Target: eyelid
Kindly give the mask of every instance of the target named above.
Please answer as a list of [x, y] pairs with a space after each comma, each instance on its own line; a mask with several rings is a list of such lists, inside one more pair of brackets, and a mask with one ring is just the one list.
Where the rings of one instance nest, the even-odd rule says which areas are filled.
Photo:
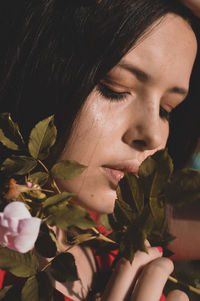
[[114, 90], [108, 85], [101, 82], [97, 85], [97, 89], [100, 94], [105, 98], [109, 100], [114, 102], [117, 101], [122, 101], [126, 99], [129, 94], [130, 96], [130, 92], [126, 91], [120, 92]]
[[[128, 88], [125, 87], [120, 85], [119, 84], [114, 82], [114, 83], [110, 81], [106, 81], [108, 82], [101, 82], [99, 83], [100, 85], [105, 87], [115, 93], [122, 94], [124, 93], [131, 94], [129, 90], [128, 92]], [[119, 88], [114, 87], [116, 86], [120, 87]], [[120, 90], [118, 92], [117, 88], [118, 89]]]
[[[130, 92], [117, 92], [113, 90], [108, 85], [101, 82], [98, 84], [97, 85], [97, 89], [100, 94], [105, 98], [108, 99], [113, 102], [121, 101], [126, 100], [127, 96], [131, 94]], [[167, 111], [164, 107], [160, 106], [160, 118], [161, 118], [169, 122], [170, 120], [170, 115], [171, 111]]]
[[160, 107], [160, 113], [159, 113], [161, 118], [169, 122], [170, 122], [171, 112], [173, 111], [168, 111], [164, 108], [161, 106]]

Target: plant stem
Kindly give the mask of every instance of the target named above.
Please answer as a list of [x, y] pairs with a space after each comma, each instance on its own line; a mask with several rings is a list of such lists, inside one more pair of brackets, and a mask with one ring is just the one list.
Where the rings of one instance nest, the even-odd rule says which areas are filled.
[[[59, 193], [61, 193], [61, 192], [56, 183], [54, 179], [52, 177], [52, 182], [51, 186]], [[38, 162], [44, 169], [48, 174], [50, 174], [48, 169], [41, 160], [38, 160]]]
[[52, 186], [58, 193], [62, 193], [61, 192], [56, 183], [54, 179], [52, 179]]
[[108, 242], [116, 244], [116, 242], [110, 239], [101, 233], [94, 227], [92, 227], [92, 230], [97, 234], [96, 238], [101, 239]]
[[55, 192], [52, 190], [45, 189], [41, 189], [42, 192], [46, 192], [53, 193]]
[[185, 284], [179, 281], [175, 278], [171, 276], [169, 276], [168, 279], [174, 283], [177, 283], [175, 284], [179, 283], [186, 287], [187, 288], [192, 292], [196, 293], [196, 294], [200, 295], [200, 289], [198, 289], [190, 285]]
[[45, 171], [49, 174], [49, 170], [47, 168], [41, 160], [38, 160], [38, 163], [43, 167]]

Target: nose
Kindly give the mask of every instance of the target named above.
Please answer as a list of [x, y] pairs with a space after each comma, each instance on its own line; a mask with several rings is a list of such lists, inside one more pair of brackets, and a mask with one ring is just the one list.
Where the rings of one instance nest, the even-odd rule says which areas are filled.
[[[130, 113], [133, 116], [130, 118], [130, 122], [123, 136], [123, 141], [127, 144], [136, 149], [141, 151], [158, 149], [159, 148], [164, 147], [166, 141], [165, 141], [168, 135], [168, 124], [167, 120], [162, 120], [160, 116], [160, 100], [155, 98], [152, 100], [144, 101], [136, 107], [134, 107]], [[167, 128], [167, 135], [166, 130], [163, 130]]]

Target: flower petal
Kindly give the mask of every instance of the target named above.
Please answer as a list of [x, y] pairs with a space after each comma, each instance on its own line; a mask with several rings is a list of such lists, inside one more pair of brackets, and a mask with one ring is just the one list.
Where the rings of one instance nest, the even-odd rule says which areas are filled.
[[13, 248], [18, 251], [22, 253], [25, 253], [32, 249], [38, 236], [40, 227], [41, 219], [33, 217], [30, 217], [32, 218], [20, 220], [19, 222], [18, 231], [18, 235], [14, 238], [13, 243]]
[[9, 246], [8, 247], [13, 249], [21, 253], [25, 253], [33, 249], [35, 241], [36, 241], [37, 237], [33, 240], [30, 237], [30, 235], [23, 235], [23, 234], [21, 235], [16, 237], [12, 239], [12, 247], [11, 245]]
[[0, 226], [7, 227], [8, 227], [8, 223], [7, 219], [4, 219], [4, 214], [2, 213], [0, 213]]
[[0, 225], [0, 244], [6, 245], [8, 242], [7, 233], [8, 235], [8, 228], [2, 227]]
[[8, 223], [7, 227], [9, 228], [9, 232], [13, 234], [13, 235], [17, 234], [18, 225], [19, 221], [19, 219], [15, 217], [10, 217], [12, 218], [6, 217], [8, 218], [4, 218], [4, 220], [7, 220], [7, 225]]
[[17, 251], [23, 253], [25, 253], [32, 249], [36, 240], [37, 239], [40, 227], [41, 219], [32, 216], [28, 210], [22, 202], [12, 202], [6, 206], [3, 213], [0, 213], [0, 243], [9, 248]]
[[29, 211], [24, 204], [25, 203], [19, 202], [11, 202], [5, 207], [4, 212], [4, 217], [8, 217], [9, 218], [14, 217], [20, 219], [27, 218], [31, 217], [31, 215]]
[[38, 235], [40, 227], [41, 221], [41, 219], [36, 217], [33, 217], [29, 218], [21, 219], [19, 222], [18, 229], [18, 233], [21, 234], [30, 234], [30, 235], [34, 233], [36, 235]]

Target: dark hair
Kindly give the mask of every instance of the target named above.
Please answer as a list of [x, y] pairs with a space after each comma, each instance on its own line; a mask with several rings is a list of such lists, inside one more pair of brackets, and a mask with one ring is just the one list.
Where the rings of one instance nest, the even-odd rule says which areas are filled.
[[[13, 117], [23, 128], [26, 136], [36, 122], [54, 113], [60, 137], [70, 129], [77, 113], [86, 98], [95, 86], [106, 74], [124, 55], [154, 22], [169, 12], [174, 12], [190, 20], [196, 33], [197, 27], [190, 12], [177, 1], [173, 0], [103, 0], [99, 1], [91, 0], [23, 0], [18, 1], [6, 0], [0, 2], [0, 20], [1, 24], [0, 34], [1, 42], [0, 57], [2, 61], [0, 73], [0, 111], [10, 111]], [[199, 126], [199, 118], [196, 114], [199, 104], [197, 100], [199, 91], [198, 87], [192, 85], [189, 106], [187, 101], [174, 112], [172, 120], [172, 133], [169, 140], [169, 149], [177, 165], [183, 165], [196, 144]], [[193, 125], [186, 126], [185, 121], [192, 115]], [[199, 72], [197, 67], [192, 79], [193, 83]], [[190, 111], [184, 109], [189, 107]]]

